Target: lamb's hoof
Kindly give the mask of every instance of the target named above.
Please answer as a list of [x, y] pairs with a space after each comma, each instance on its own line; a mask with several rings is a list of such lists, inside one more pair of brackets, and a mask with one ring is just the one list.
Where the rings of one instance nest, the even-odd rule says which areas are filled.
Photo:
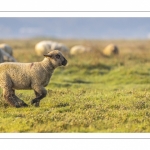
[[39, 102], [36, 102], [35, 105], [35, 107], [39, 107]]
[[33, 99], [31, 102], [31, 104], [32, 106], [35, 102]]
[[19, 103], [20, 107], [28, 107], [28, 105], [23, 101], [22, 101]]
[[19, 108], [22, 106], [17, 105], [14, 107]]
[[17, 108], [21, 107], [20, 106], [18, 103], [14, 103], [13, 106]]
[[29, 106], [25, 103], [20, 105], [15, 105], [16, 108], [24, 107], [28, 107]]
[[24, 107], [28, 107], [29, 106], [25, 103], [24, 103], [20, 106]]
[[39, 102], [35, 101], [37, 100], [32, 100], [31, 103], [31, 105], [34, 105], [35, 107], [39, 107]]
[[35, 99], [34, 99], [31, 101], [31, 105], [35, 104], [36, 102], [37, 104], [37, 100]]
[[22, 107], [18, 104], [15, 104], [16, 109], [17, 108], [18, 108]]

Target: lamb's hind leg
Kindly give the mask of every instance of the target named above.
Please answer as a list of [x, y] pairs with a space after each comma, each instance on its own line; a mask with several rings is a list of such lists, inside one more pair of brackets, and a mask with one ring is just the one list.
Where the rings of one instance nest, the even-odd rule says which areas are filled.
[[40, 103], [40, 100], [44, 98], [47, 94], [47, 92], [45, 88], [43, 87], [39, 87], [37, 88], [38, 87], [34, 88], [34, 93], [35, 91], [36, 98], [31, 101], [31, 104], [34, 105], [34, 103], [36, 107], [38, 107]]
[[14, 94], [12, 93], [14, 93], [12, 89], [6, 88], [4, 89], [3, 90], [3, 96], [6, 101], [13, 106], [19, 108], [17, 107], [21, 107], [20, 106], [18, 102], [14, 96]]
[[27, 107], [28, 105], [22, 100], [15, 95], [15, 90], [13, 90], [13, 96], [16, 101], [17, 101], [21, 108], [22, 107]]

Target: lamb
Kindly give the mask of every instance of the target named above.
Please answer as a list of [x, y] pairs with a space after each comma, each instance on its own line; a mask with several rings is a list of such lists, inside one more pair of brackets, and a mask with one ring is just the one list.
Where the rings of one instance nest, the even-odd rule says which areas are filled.
[[70, 54], [73, 55], [79, 54], [87, 52], [90, 52], [91, 50], [91, 48], [90, 47], [86, 47], [82, 45], [75, 45], [77, 46], [73, 46], [70, 50]]
[[119, 54], [119, 50], [117, 46], [113, 44], [110, 44], [108, 45], [104, 48], [103, 53], [104, 56], [109, 56], [107, 57], [114, 55], [118, 55]]
[[32, 101], [31, 99], [31, 104], [36, 106], [38, 107], [40, 103], [40, 100], [44, 98], [47, 94], [47, 92], [45, 88], [48, 84], [52, 75], [53, 71], [58, 67], [63, 65], [64, 67], [67, 63], [67, 61], [60, 51], [56, 50], [54, 50], [44, 55], [46, 57], [40, 62], [25, 63], [13, 62], [9, 62], [1, 63], [0, 66], [0, 86], [3, 90], [3, 96], [6, 101], [13, 106], [17, 108], [20, 107], [24, 107], [28, 106], [26, 103], [15, 95], [15, 90], [20, 89], [33, 89], [36, 97]]
[[6, 52], [11, 56], [13, 56], [13, 49], [7, 44], [3, 43], [1, 44], [0, 45], [0, 49], [4, 50]]
[[62, 52], [67, 52], [68, 50], [68, 48], [64, 45], [62, 43], [58, 43], [53, 41], [42, 41], [40, 42], [35, 45], [35, 51], [38, 56], [42, 56], [42, 55], [47, 53], [51, 51], [52, 50], [60, 50]]

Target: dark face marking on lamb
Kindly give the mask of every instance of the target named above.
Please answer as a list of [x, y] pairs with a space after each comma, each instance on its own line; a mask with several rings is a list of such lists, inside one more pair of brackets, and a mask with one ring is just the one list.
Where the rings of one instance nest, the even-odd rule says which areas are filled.
[[67, 61], [64, 57], [64, 61], [62, 61], [62, 65], [65, 66], [66, 66], [67, 62]]
[[60, 55], [58, 54], [56, 54], [56, 58], [59, 59], [60, 59]]

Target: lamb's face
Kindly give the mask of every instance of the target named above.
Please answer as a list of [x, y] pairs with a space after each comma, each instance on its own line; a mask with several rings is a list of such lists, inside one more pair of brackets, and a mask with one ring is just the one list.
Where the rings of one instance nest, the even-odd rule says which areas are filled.
[[67, 60], [65, 58], [59, 50], [54, 50], [50, 52], [49, 53], [44, 55], [46, 57], [51, 60], [52, 64], [56, 67], [61, 66], [63, 65], [64, 67], [67, 63]]

